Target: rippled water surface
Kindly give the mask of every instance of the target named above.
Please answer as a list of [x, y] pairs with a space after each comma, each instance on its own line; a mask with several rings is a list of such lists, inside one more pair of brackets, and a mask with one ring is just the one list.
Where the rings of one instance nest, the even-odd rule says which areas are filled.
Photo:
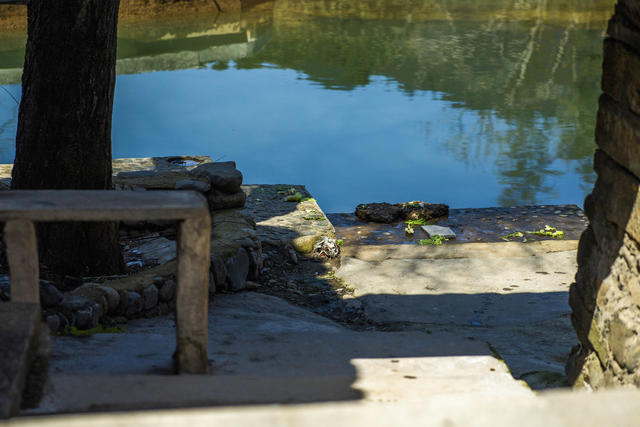
[[[203, 154], [222, 160], [235, 160], [247, 183], [305, 183], [326, 211], [351, 211], [358, 202], [422, 200], [447, 203], [454, 207], [509, 206], [519, 204], [581, 203], [593, 184], [592, 158], [604, 28], [616, 0], [546, 1], [369, 0], [349, 1], [276, 0], [239, 12], [206, 12], [190, 15], [156, 14], [145, 19], [130, 19], [121, 15], [118, 70], [113, 122], [113, 157], [126, 157]], [[17, 115], [16, 101], [20, 95], [21, 35], [10, 33], [0, 47], [0, 113], [0, 163], [13, 161]]]

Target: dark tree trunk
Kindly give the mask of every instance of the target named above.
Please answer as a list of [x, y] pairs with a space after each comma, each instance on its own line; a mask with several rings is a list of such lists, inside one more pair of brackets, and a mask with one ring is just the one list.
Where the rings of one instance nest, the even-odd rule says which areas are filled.
[[[119, 0], [28, 0], [28, 36], [22, 82], [22, 100], [20, 104], [12, 189], [112, 189], [111, 150], [111, 123], [115, 77], [116, 36]], [[41, 225], [38, 229], [42, 260], [53, 273], [74, 275], [121, 273], [124, 267], [115, 224], [99, 223]]]

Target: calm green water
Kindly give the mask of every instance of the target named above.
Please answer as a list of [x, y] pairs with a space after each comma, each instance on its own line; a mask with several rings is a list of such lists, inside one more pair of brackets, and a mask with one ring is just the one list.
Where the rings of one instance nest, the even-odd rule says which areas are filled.
[[[528, 204], [581, 203], [595, 181], [592, 164], [603, 33], [615, 0], [547, 3], [542, 1], [477, 2], [470, 7], [459, 1], [408, 1], [396, 8], [393, 0], [382, 2], [352, 0], [350, 9], [338, 7], [345, 2], [327, 1], [323, 10], [311, 1], [276, 0], [272, 10], [198, 19], [193, 28], [173, 28], [165, 22], [155, 27], [122, 27], [119, 45], [119, 66], [113, 121], [113, 154], [118, 157], [206, 154], [214, 159], [235, 160], [247, 183], [305, 183], [327, 212], [350, 211], [361, 202], [422, 200], [464, 207]], [[5, 91], [0, 91], [0, 163], [13, 161], [17, 106]], [[0, 83], [17, 98], [21, 88], [1, 71], [19, 66], [20, 51], [4, 50], [0, 39]]]

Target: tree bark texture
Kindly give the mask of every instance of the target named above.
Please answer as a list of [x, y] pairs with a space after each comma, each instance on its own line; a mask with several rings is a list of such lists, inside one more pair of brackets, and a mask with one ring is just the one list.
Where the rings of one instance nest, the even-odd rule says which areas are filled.
[[[111, 150], [111, 122], [115, 81], [116, 37], [119, 0], [28, 0], [28, 36], [22, 80], [22, 97], [19, 113], [15, 160], [12, 179], [12, 189], [112, 189]], [[125, 270], [118, 241], [117, 225], [112, 223], [44, 224], [38, 227], [40, 250], [43, 262], [51, 272], [70, 275], [119, 273]]]

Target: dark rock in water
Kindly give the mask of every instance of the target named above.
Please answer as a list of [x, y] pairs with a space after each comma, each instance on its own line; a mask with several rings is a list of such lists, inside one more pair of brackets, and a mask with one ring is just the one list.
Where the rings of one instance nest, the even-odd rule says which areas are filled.
[[223, 162], [205, 163], [195, 168], [191, 172], [196, 176], [207, 177], [213, 189], [229, 194], [239, 192], [243, 177], [241, 172], [237, 170], [235, 162], [231, 161], [229, 162]]
[[54, 307], [59, 305], [62, 301], [64, 297], [62, 293], [57, 289], [55, 285], [47, 281], [41, 280], [39, 284], [39, 289], [41, 306], [45, 308]]
[[385, 202], [381, 203], [360, 204], [356, 207], [355, 214], [360, 220], [383, 223], [390, 223], [400, 219], [402, 212], [402, 208], [398, 205], [394, 205]]
[[364, 221], [383, 223], [390, 223], [400, 220], [416, 220], [420, 219], [429, 220], [441, 217], [448, 216], [449, 207], [444, 204], [433, 204], [417, 201], [416, 202], [391, 204], [386, 202], [378, 203], [361, 204], [356, 207], [355, 214], [358, 218]]
[[245, 204], [246, 200], [246, 195], [241, 189], [237, 192], [233, 193], [225, 193], [214, 189], [207, 193], [207, 197], [209, 204], [211, 210], [218, 210], [239, 208], [243, 208]]
[[433, 204], [422, 202], [412, 202], [408, 203], [404, 203], [400, 204], [402, 208], [402, 220], [418, 220], [420, 219], [429, 220], [448, 216], [449, 210], [449, 206], [445, 204]]

